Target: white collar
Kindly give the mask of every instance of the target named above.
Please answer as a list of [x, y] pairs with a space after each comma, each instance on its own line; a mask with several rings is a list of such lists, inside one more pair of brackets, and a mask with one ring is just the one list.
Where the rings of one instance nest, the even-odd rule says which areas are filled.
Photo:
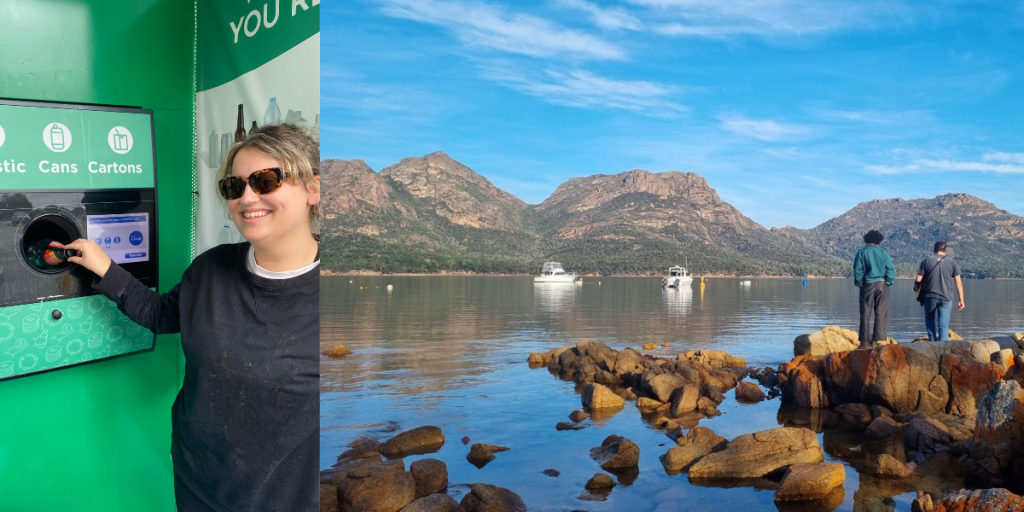
[[281, 272], [269, 271], [258, 265], [254, 256], [254, 246], [251, 245], [247, 253], [246, 264], [248, 271], [260, 277], [271, 279], [287, 279], [296, 277], [306, 273], [318, 266], [320, 262], [319, 258], [311, 264], [299, 269]]

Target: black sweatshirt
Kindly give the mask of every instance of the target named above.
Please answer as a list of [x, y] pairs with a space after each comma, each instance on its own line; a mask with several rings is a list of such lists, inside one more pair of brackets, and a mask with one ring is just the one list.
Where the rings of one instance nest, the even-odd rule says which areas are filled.
[[[319, 509], [319, 267], [290, 279], [268, 279], [250, 273], [245, 266], [249, 243], [221, 245], [200, 255], [186, 270], [180, 283], [164, 296], [149, 289], [113, 262], [104, 277], [92, 286], [114, 301], [126, 316], [157, 334], [180, 332], [186, 363], [184, 383], [172, 407], [173, 429], [171, 451], [176, 478], [214, 511], [314, 511]], [[179, 511], [194, 510], [185, 503], [178, 498]]]

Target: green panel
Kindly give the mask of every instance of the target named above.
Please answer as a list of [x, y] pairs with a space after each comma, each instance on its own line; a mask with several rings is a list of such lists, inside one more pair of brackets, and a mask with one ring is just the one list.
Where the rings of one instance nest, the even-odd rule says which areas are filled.
[[192, 1], [170, 0], [2, 0], [0, 7], [0, 96], [37, 100], [190, 110], [193, 101], [180, 93], [192, 90], [192, 69], [188, 69], [187, 82], [176, 63], [192, 60], [194, 5]]
[[[150, 331], [129, 320], [112, 301], [101, 295], [37, 303], [29, 305], [0, 308], [0, 380], [7, 379], [147, 350], [153, 347], [154, 337]], [[62, 312], [60, 319], [54, 319], [53, 310]]]
[[204, 1], [199, 3], [199, 17], [203, 20], [198, 37], [199, 46], [205, 50], [198, 70], [197, 91], [205, 91], [226, 83], [266, 63], [314, 35], [320, 31], [320, 13], [319, 0], [260, 0], [253, 2]]
[[154, 166], [151, 120], [149, 113], [100, 111], [71, 108], [5, 105], [0, 103], [0, 188], [9, 189], [153, 188], [154, 184]]
[[[193, 137], [195, 4], [190, 0], [1, 0], [0, 5], [0, 98], [130, 106], [153, 109], [156, 140], [160, 280], [162, 293], [176, 285], [191, 260]], [[175, 511], [170, 457], [170, 409], [183, 377], [184, 361], [178, 336], [158, 336], [153, 351], [0, 382], [0, 408], [5, 419], [0, 422], [0, 509], [4, 512], [64, 512]]]
[[[75, 511], [174, 511], [173, 488], [169, 456], [171, 429], [167, 391], [176, 384], [176, 346], [158, 345], [155, 351], [0, 383], [0, 399], [7, 417], [18, 419], [0, 427], [5, 439], [0, 444], [0, 492], [3, 512]], [[156, 407], [143, 405], [153, 401], [157, 401]]]

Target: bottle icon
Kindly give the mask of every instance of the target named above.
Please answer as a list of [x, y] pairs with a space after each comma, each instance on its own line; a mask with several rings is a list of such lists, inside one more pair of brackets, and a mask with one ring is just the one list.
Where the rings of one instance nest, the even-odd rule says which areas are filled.
[[250, 135], [254, 133], [257, 129], [258, 128], [257, 124], [255, 120], [253, 120], [252, 123], [252, 125], [248, 133]]
[[30, 263], [37, 268], [44, 270], [48, 270], [66, 263], [68, 258], [73, 256], [77, 256], [78, 252], [72, 249], [64, 249], [64, 245], [59, 242], [45, 239], [31, 243], [25, 250], [25, 254]]
[[281, 121], [281, 111], [276, 101], [276, 97], [272, 97], [267, 110], [264, 116], [264, 126], [280, 123]]
[[246, 133], [244, 125], [243, 104], [239, 104], [237, 117], [236, 130], [234, 136], [234, 142], [240, 142], [244, 140], [246, 136]]

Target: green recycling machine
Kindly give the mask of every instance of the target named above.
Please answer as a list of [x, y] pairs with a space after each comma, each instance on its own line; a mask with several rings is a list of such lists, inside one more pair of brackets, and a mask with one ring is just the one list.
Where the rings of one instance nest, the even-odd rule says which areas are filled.
[[49, 263], [37, 253], [83, 238], [95, 241], [112, 259], [150, 287], [158, 287], [157, 223], [152, 110], [0, 100], [0, 267], [0, 380], [16, 378], [154, 349], [154, 334], [128, 319], [110, 300], [92, 290], [93, 272], [58, 258]]
[[196, 1], [189, 0], [1, 0], [0, 5], [0, 512], [174, 512], [175, 506], [170, 452], [172, 403], [181, 386], [185, 366], [178, 335], [154, 335], [124, 317], [108, 299], [91, 289], [92, 273], [62, 261], [39, 259], [40, 245], [63, 244], [77, 238], [89, 238], [146, 285], [164, 294], [177, 284], [193, 257], [195, 179], [194, 172]]

